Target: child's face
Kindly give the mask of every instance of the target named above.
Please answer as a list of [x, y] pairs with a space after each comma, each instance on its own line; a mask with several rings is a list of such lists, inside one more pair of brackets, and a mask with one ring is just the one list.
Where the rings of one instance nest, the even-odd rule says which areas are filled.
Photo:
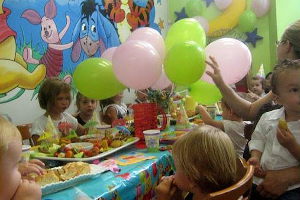
[[146, 96], [147, 92], [146, 90], [142, 90], [140, 91], [136, 91], [136, 95], [137, 99], [139, 99], [141, 101], [146, 101], [147, 99], [147, 94]]
[[122, 100], [123, 96], [123, 92], [122, 92], [118, 94], [113, 98], [114, 102], [118, 103], [119, 102]]
[[69, 92], [62, 92], [60, 93], [59, 93], [55, 99], [55, 104], [53, 109], [57, 112], [61, 113], [65, 111], [70, 105], [71, 96]]
[[178, 161], [174, 160], [174, 163], [176, 168], [176, 172], [174, 176], [174, 182], [175, 184], [180, 190], [185, 191], [190, 191], [191, 189], [192, 183], [187, 177], [185, 174], [183, 169], [178, 165]]
[[95, 110], [97, 105], [97, 101], [95, 100], [84, 97], [82, 97], [79, 102], [79, 108], [78, 108], [80, 112], [85, 114], [88, 115], [92, 115], [94, 111]]
[[11, 199], [16, 191], [20, 183], [21, 179], [21, 175], [18, 169], [20, 159], [21, 159], [22, 146], [21, 141], [13, 141], [8, 144], [8, 149], [1, 155], [2, 157], [0, 161], [0, 168], [1, 172], [0, 179], [0, 190], [1, 196], [5, 199]]
[[295, 114], [298, 116], [300, 112], [300, 69], [290, 69], [282, 73], [279, 75], [276, 85], [277, 83], [277, 89], [276, 94], [278, 102], [284, 106], [286, 111], [288, 115]]
[[271, 89], [271, 81], [272, 75], [269, 75], [265, 80], [265, 88], [270, 89]]
[[263, 92], [264, 91], [262, 85], [261, 81], [259, 80], [251, 80], [250, 87], [251, 89], [250, 90], [254, 93], [260, 96]]

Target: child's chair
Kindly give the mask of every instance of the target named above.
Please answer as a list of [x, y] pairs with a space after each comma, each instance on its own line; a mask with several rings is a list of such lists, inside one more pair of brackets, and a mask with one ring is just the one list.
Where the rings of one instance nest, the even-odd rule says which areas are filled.
[[29, 140], [29, 144], [32, 146], [34, 146], [34, 143], [30, 133], [31, 124], [24, 124], [22, 125], [17, 125], [17, 127], [20, 133], [21, 133], [22, 138], [23, 142], [25, 140]]
[[209, 200], [237, 200], [245, 198], [250, 196], [252, 186], [252, 182], [254, 170], [254, 166], [248, 164], [243, 158], [239, 158], [237, 161], [237, 177], [238, 181], [233, 185], [229, 187], [219, 191], [210, 194]]

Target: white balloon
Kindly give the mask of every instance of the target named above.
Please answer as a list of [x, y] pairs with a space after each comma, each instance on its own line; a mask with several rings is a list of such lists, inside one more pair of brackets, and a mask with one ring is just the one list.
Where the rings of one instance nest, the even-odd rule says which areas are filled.
[[263, 16], [269, 11], [270, 7], [270, 0], [253, 0], [252, 3], [252, 10], [256, 15], [257, 17], [261, 17]]
[[206, 18], [205, 18], [201, 16], [194, 16], [196, 17], [192, 17], [199, 22], [203, 29], [204, 29], [205, 33], [207, 33], [209, 29], [209, 23]]
[[232, 3], [232, 0], [214, 0], [215, 4], [218, 9], [223, 11], [224, 10]]

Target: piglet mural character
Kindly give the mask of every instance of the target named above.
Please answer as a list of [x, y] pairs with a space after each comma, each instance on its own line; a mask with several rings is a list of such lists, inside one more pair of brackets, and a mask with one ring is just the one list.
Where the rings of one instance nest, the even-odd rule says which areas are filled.
[[70, 25], [70, 17], [66, 15], [66, 25], [60, 33], [58, 32], [56, 24], [53, 19], [57, 13], [57, 9], [54, 0], [49, 0], [47, 4], [46, 4], [44, 8], [45, 16], [41, 18], [37, 11], [30, 9], [25, 10], [22, 15], [22, 17], [28, 20], [32, 24], [37, 25], [41, 24], [41, 37], [48, 45], [47, 51], [40, 60], [38, 60], [32, 57], [32, 48], [25, 48], [23, 53], [23, 57], [26, 62], [34, 64], [43, 64], [47, 67], [46, 76], [49, 77], [58, 76], [62, 70], [63, 60], [63, 50], [67, 49], [72, 47], [73, 42], [66, 44], [61, 44], [61, 40], [67, 31]]

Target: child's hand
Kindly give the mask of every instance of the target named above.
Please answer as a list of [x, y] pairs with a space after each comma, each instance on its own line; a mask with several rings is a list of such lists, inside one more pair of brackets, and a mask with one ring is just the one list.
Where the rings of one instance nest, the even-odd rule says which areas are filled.
[[249, 90], [248, 89], [248, 93], [246, 93], [247, 97], [253, 100], [254, 101], [258, 100], [259, 99], [261, 98], [256, 94]]
[[219, 68], [218, 64], [215, 59], [214, 57], [210, 56], [209, 57], [211, 61], [206, 61], [207, 64], [212, 68], [214, 72], [206, 71], [207, 74], [212, 78], [216, 85], [220, 85], [224, 84], [224, 82]]
[[35, 174], [39, 175], [43, 174], [45, 165], [42, 161], [35, 159], [34, 159], [27, 162], [23, 162], [19, 164], [19, 168], [18, 168], [22, 176], [22, 178], [28, 178], [27, 175], [31, 173], [35, 173]]
[[174, 177], [172, 176], [168, 176], [170, 177], [162, 177], [161, 181], [157, 187], [155, 189], [157, 197], [157, 200], [169, 200], [178, 199], [178, 192], [179, 190], [174, 183]]
[[206, 112], [206, 108], [204, 106], [200, 105], [198, 105], [197, 107], [196, 105], [195, 112], [197, 113], [201, 113], [199, 114], [203, 115], [201, 114]]
[[254, 174], [257, 178], [258, 177], [262, 178], [266, 176], [266, 172], [261, 168], [260, 164], [260, 160], [256, 157], [251, 157], [248, 161], [249, 164], [254, 166], [255, 167], [254, 170]]
[[288, 130], [283, 129], [279, 128], [277, 128], [277, 138], [279, 143], [284, 147], [288, 149], [293, 148], [296, 144], [297, 146], [297, 142], [295, 138], [292, 133]]
[[25, 180], [21, 180], [21, 182], [13, 198], [11, 199], [16, 200], [40, 200], [42, 196], [42, 194], [41, 189], [39, 185], [33, 181]]

